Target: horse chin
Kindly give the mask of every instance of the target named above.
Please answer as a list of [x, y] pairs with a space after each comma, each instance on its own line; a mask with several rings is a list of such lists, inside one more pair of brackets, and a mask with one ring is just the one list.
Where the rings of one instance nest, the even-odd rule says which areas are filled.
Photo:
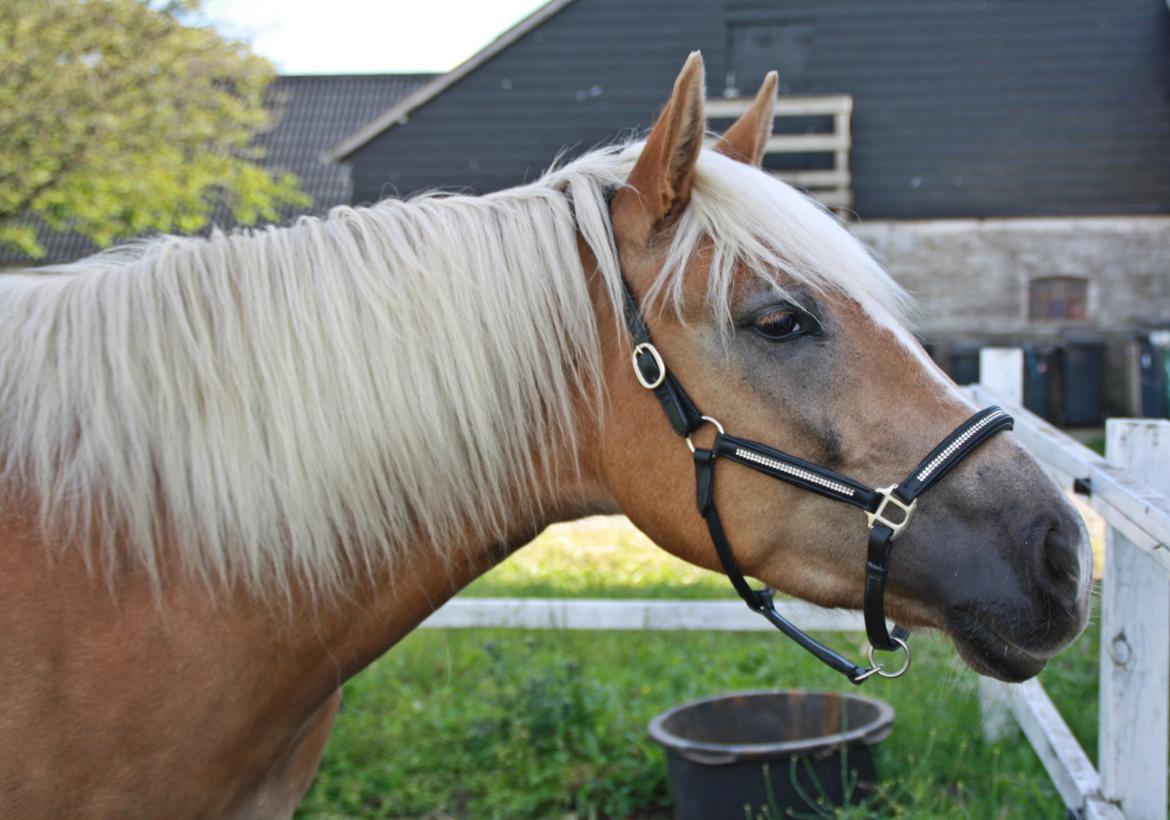
[[951, 621], [948, 631], [960, 656], [966, 664], [979, 674], [1014, 683], [1022, 682], [1036, 676], [1046, 665], [1048, 657], [1035, 654], [1004, 638], [983, 622], [967, 615]]

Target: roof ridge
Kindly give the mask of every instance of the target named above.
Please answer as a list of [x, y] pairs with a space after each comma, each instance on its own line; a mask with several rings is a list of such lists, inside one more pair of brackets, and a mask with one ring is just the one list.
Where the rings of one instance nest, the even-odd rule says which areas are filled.
[[327, 73], [281, 73], [276, 75], [277, 80], [293, 79], [297, 80], [328, 79], [411, 79], [432, 78], [441, 76], [441, 72], [349, 72]]
[[405, 121], [411, 113], [480, 67], [573, 2], [575, 0], [550, 0], [492, 40], [489, 44], [449, 72], [438, 75], [430, 82], [416, 90], [325, 152], [324, 156], [331, 161], [340, 162], [374, 138], [392, 127]]

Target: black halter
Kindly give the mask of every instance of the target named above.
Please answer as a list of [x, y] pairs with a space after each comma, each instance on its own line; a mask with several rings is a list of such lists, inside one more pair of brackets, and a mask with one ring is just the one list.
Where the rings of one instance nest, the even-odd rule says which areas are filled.
[[[893, 540], [907, 527], [915, 511], [916, 499], [994, 434], [1013, 427], [1012, 417], [998, 407], [989, 407], [976, 413], [944, 439], [900, 484], [873, 489], [851, 478], [753, 441], [728, 435], [718, 421], [703, 414], [668, 368], [656, 347], [634, 296], [623, 276], [625, 322], [634, 343], [633, 370], [641, 385], [656, 394], [674, 431], [685, 439], [694, 456], [697, 506], [706, 523], [721, 562], [737, 592], [751, 608], [823, 662], [857, 684], [874, 675], [897, 678], [909, 668], [908, 632], [900, 627], [887, 631], [884, 607], [884, 594]], [[869, 643], [868, 667], [860, 667], [812, 638], [775, 611], [772, 589], [752, 590], [738, 567], [720, 519], [714, 497], [715, 461], [721, 457], [823, 496], [857, 506], [865, 512], [869, 529], [863, 615]], [[900, 669], [890, 672], [874, 660], [874, 650], [893, 651], [901, 649], [906, 655]], [[717, 431], [711, 448], [696, 447], [690, 435], [704, 424], [711, 424]]]

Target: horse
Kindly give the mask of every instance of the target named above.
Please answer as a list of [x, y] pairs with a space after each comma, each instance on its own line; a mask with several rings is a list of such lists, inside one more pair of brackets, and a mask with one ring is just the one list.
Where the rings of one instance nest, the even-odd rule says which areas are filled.
[[[310, 785], [340, 703], [340, 687], [474, 579], [556, 521], [621, 511], [663, 548], [701, 567], [722, 568], [695, 504], [692, 457], [631, 365], [623, 288], [635, 297], [660, 354], [703, 412], [742, 433], [872, 483], [902, 474], [974, 409], [917, 344], [908, 297], [831, 213], [760, 168], [772, 124], [777, 77], [770, 73], [749, 111], [708, 145], [702, 58], [693, 53], [646, 138], [605, 146], [553, 167], [534, 183], [482, 196], [432, 194], [333, 211], [286, 226], [189, 238], [158, 238], [68, 265], [0, 277], [0, 623], [0, 817], [287, 817]], [[884, 600], [890, 615], [906, 626], [943, 631], [970, 667], [1007, 680], [1028, 679], [1083, 629], [1087, 618], [1090, 556], [1082, 523], [1060, 490], [1010, 434], [990, 439], [924, 496], [894, 551]], [[713, 492], [739, 568], [779, 590], [827, 607], [859, 607], [865, 584], [865, 528], [858, 511], [744, 468], [722, 467]], [[713, 425], [692, 432], [691, 446], [709, 451]]]

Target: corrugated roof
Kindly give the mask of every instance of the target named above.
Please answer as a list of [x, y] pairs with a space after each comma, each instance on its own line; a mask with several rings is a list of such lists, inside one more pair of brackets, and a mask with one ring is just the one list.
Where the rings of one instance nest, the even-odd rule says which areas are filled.
[[[256, 141], [267, 151], [262, 166], [292, 172], [300, 178], [302, 188], [312, 199], [312, 205], [297, 212], [319, 213], [339, 204], [350, 203], [351, 187], [348, 169], [330, 160], [325, 154], [331, 147], [434, 78], [433, 74], [367, 74], [363, 75], [293, 75], [277, 77], [268, 91], [269, 104], [277, 114], [274, 127]], [[45, 258], [32, 260], [8, 248], [0, 247], [0, 265], [15, 265], [71, 261], [97, 251], [97, 247], [86, 238], [73, 233], [42, 230], [39, 236], [47, 251]]]

